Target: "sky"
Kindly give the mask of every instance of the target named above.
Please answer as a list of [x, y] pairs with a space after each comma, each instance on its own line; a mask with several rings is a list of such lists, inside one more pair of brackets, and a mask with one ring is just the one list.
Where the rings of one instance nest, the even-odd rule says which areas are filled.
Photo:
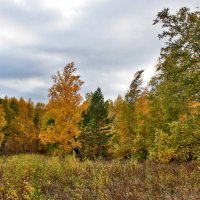
[[153, 21], [156, 17], [157, 13], [165, 8], [169, 8], [173, 15], [180, 8], [184, 6], [194, 9], [200, 4], [200, 0], [91, 0], [0, 0], [0, 98], [7, 96], [20, 98], [22, 96], [26, 99], [30, 98], [36, 102], [40, 101], [44, 102], [48, 102], [48, 89], [52, 86], [53, 82], [51, 76], [62, 70], [69, 62], [74, 62], [81, 79], [85, 82], [81, 90], [83, 96], [88, 92], [94, 91], [100, 86], [106, 99], [110, 98], [114, 100], [118, 94], [124, 95], [127, 90], [136, 71], [144, 69], [144, 84], [146, 84], [155, 71], [155, 65], [159, 56], [160, 50], [164, 45], [164, 41], [160, 41], [156, 35], [162, 31], [160, 25], [152, 26]]

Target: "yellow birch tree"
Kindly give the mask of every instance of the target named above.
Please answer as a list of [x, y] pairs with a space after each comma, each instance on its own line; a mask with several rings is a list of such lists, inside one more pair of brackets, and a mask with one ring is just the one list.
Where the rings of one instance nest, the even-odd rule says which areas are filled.
[[76, 139], [79, 133], [77, 125], [81, 118], [82, 106], [81, 107], [82, 98], [79, 91], [83, 83], [84, 82], [80, 80], [80, 76], [75, 75], [76, 68], [74, 67], [74, 63], [71, 63], [64, 67], [62, 74], [58, 70], [57, 74], [52, 76], [54, 82], [53, 86], [49, 90], [49, 96], [50, 98], [46, 108], [47, 111], [44, 118], [44, 126], [42, 131], [40, 137], [41, 142], [47, 146], [52, 147], [54, 151], [55, 149], [60, 150], [65, 152], [69, 152], [78, 147], [79, 145]]

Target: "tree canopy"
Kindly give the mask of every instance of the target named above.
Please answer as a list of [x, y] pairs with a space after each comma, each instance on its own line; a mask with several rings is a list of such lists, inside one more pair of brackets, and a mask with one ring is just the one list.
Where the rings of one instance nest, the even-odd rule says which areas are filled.
[[63, 155], [70, 154], [74, 151], [80, 154], [82, 158], [94, 159], [98, 157], [128, 159], [126, 158], [141, 159], [147, 159], [159, 162], [198, 160], [200, 159], [200, 14], [199, 9], [192, 11], [190, 9], [183, 7], [174, 14], [171, 14], [169, 9], [165, 9], [159, 12], [153, 24], [162, 26], [162, 31], [157, 38], [164, 40], [165, 44], [160, 53], [159, 59], [155, 66], [156, 72], [149, 82], [147, 87], [144, 87], [142, 77], [144, 70], [140, 70], [135, 73], [129, 87], [124, 95], [119, 95], [114, 101], [110, 100], [106, 100], [99, 86], [96, 91], [87, 93], [85, 100], [81, 95], [81, 89], [83, 82], [76, 73], [76, 69], [73, 62], [66, 65], [61, 72], [59, 71], [52, 77], [53, 83], [49, 90], [49, 100], [46, 104], [39, 102], [35, 105], [31, 99], [26, 100], [22, 97], [18, 99], [14, 97], [7, 97], [0, 99], [0, 146], [1, 152], [5, 154], [20, 153], [47, 153], [57, 155]]

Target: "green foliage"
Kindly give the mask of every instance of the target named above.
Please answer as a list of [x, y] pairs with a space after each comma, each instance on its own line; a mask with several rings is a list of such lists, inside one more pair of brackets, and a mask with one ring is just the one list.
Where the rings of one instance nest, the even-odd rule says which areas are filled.
[[154, 146], [152, 151], [150, 151], [150, 153], [149, 158], [157, 161], [162, 163], [166, 163], [170, 162], [173, 158], [175, 154], [175, 148], [174, 150], [172, 143], [171, 145], [172, 140], [172, 136], [170, 135], [169, 135], [161, 130], [157, 130], [157, 132], [155, 132]]
[[108, 101], [104, 101], [104, 98], [100, 88], [96, 88], [98, 89], [92, 94], [91, 95], [88, 100], [89, 105], [87, 109], [82, 114], [82, 119], [80, 123], [79, 122], [79, 127], [81, 132], [79, 138], [78, 138], [80, 141], [82, 145], [82, 153], [84, 157], [88, 157], [93, 158], [101, 156], [106, 156], [107, 154], [108, 142], [111, 136], [111, 125], [110, 127], [112, 120], [109, 118], [108, 113], [108, 109], [109, 103]]
[[33, 120], [36, 128], [40, 131], [41, 131], [43, 122], [44, 115], [46, 111], [45, 104], [40, 102], [36, 104], [34, 114], [34, 118]]
[[200, 157], [200, 128], [199, 130], [200, 124], [200, 116], [199, 107], [197, 107], [195, 112], [190, 116], [186, 119], [179, 121], [175, 121], [169, 124], [169, 132], [165, 134], [162, 130], [158, 130], [155, 134], [154, 147], [152, 151], [151, 152], [150, 158], [161, 162], [168, 162], [174, 160], [182, 161], [199, 159]]
[[167, 39], [166, 45], [161, 51], [160, 55], [159, 62], [156, 67], [157, 71], [155, 76], [156, 82], [160, 82], [156, 88], [156, 94], [161, 100], [165, 118], [166, 122], [170, 122], [178, 119], [180, 114], [184, 114], [189, 112], [189, 103], [195, 101], [200, 101], [199, 85], [200, 87], [200, 70], [199, 72], [200, 64], [200, 39], [199, 41], [200, 35], [200, 11], [190, 12], [189, 8], [182, 8], [175, 14], [177, 15], [172, 15], [169, 13], [169, 9], [165, 9], [161, 12], [159, 12], [157, 18], [154, 20], [154, 24], [161, 23], [163, 28], [163, 32], [159, 36], [160, 39], [165, 38]]
[[149, 108], [151, 116], [149, 134], [151, 136], [149, 148], [150, 157], [149, 157], [161, 162], [169, 162], [173, 160], [183, 161], [187, 160], [198, 159], [199, 155], [199, 132], [200, 128], [198, 114], [198, 108], [200, 97], [199, 89], [200, 83], [200, 61], [199, 63], [200, 57], [200, 42], [199, 38], [200, 28], [200, 11], [191, 12], [188, 8], [182, 8], [174, 15], [170, 14], [168, 9], [159, 12], [157, 17], [154, 21], [154, 24], [160, 23], [162, 24], [163, 32], [159, 36], [160, 39], [167, 39], [166, 45], [161, 51], [159, 61], [156, 67], [156, 74], [150, 82]]
[[182, 121], [172, 122], [170, 125], [170, 132], [172, 133], [173, 137], [173, 144], [175, 147], [175, 154], [174, 159], [181, 160], [192, 160], [199, 159], [200, 157], [200, 111], [199, 107], [198, 107], [195, 113], [194, 113], [186, 119]]

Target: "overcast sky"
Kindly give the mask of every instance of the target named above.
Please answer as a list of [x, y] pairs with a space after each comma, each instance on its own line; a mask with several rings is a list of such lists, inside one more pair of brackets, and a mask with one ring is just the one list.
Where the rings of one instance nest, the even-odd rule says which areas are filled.
[[51, 76], [64, 67], [68, 63], [74, 61], [77, 68], [77, 72], [85, 83], [81, 91], [83, 95], [87, 92], [94, 91], [99, 86], [101, 87], [105, 97], [115, 99], [118, 94], [123, 95], [127, 90], [135, 72], [140, 69], [145, 69], [144, 78], [146, 82], [154, 74], [154, 66], [159, 56], [160, 49], [163, 45], [163, 41], [159, 41], [157, 35], [161, 30], [159, 26], [153, 26], [152, 24], [158, 12], [164, 8], [169, 7], [174, 14], [180, 7], [186, 6], [193, 9], [199, 5], [200, 0], [41, 0], [0, 0], [0, 97], [9, 96], [14, 96], [18, 98], [22, 96], [27, 99], [30, 97], [35, 101], [47, 101], [48, 89], [52, 84]]

